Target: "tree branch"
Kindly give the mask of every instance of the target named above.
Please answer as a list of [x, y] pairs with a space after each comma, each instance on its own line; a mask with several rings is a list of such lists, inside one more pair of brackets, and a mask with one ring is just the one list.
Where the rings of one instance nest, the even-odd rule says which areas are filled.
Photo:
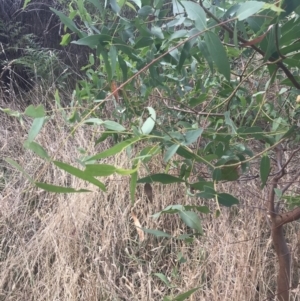
[[[270, 57], [268, 60], [269, 62], [274, 63], [280, 68], [281, 68], [288, 78], [293, 84], [297, 89], [300, 89], [300, 85], [297, 81], [293, 75], [289, 70], [283, 63], [281, 60], [277, 61], [277, 59]], [[206, 8], [205, 7], [201, 1], [200, 0], [200, 4], [206, 14], [216, 21], [222, 28], [233, 35], [234, 33], [232, 29], [225, 24], [223, 24], [221, 20], [220, 20]], [[255, 45], [250, 45], [252, 49], [253, 49], [264, 57], [265, 53]], [[237, 36], [238, 40], [242, 43], [244, 44], [248, 42], [248, 41], [243, 38], [239, 36]]]

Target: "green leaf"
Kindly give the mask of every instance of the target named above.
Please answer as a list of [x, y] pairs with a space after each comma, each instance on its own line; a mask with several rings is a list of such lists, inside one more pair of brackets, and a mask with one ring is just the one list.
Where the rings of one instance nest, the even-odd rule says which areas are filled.
[[103, 7], [101, 5], [99, 0], [88, 0], [88, 2], [92, 3], [99, 11], [100, 13], [103, 9]]
[[152, 26], [151, 31], [152, 34], [159, 39], [164, 39], [164, 35], [162, 30], [161, 28], [156, 26]]
[[69, 44], [71, 40], [71, 36], [68, 32], [66, 35], [65, 33], [62, 37], [62, 39], [60, 43], [61, 46], [65, 46], [69, 45]]
[[192, 46], [190, 42], [191, 41], [187, 41], [184, 45], [181, 51], [179, 62], [177, 68], [178, 66], [178, 70], [181, 71], [183, 65], [186, 59], [190, 57], [191, 55], [190, 56], [191, 46]]
[[135, 201], [135, 196], [137, 181], [138, 174], [137, 171], [135, 172], [131, 175], [130, 184], [130, 194], [132, 205]]
[[202, 163], [206, 163], [205, 159], [204, 161], [203, 159], [192, 152], [191, 152], [185, 148], [181, 146], [180, 146], [177, 151], [177, 154], [187, 159], [197, 160], [195, 161]]
[[140, 9], [138, 11], [138, 15], [142, 17], [146, 17], [150, 15], [154, 14], [154, 10], [151, 6], [147, 5], [145, 6], [144, 6]]
[[296, 125], [293, 125], [281, 138], [281, 139], [285, 139], [290, 137], [291, 136], [295, 133], [297, 132], [298, 128]]
[[175, 39], [179, 39], [187, 36], [188, 32], [187, 30], [182, 30], [184, 29], [176, 31], [174, 33], [173, 32], [169, 38], [170, 42], [171, 41]]
[[225, 119], [225, 123], [231, 127], [232, 133], [232, 134], [236, 135], [234, 134], [237, 134], [237, 128], [233, 121], [230, 117], [230, 112], [228, 111], [224, 113]]
[[226, 52], [218, 36], [214, 33], [209, 31], [210, 32], [205, 32], [204, 36], [205, 40], [209, 53], [210, 53], [213, 60], [214, 61], [219, 72], [224, 75], [227, 80], [230, 81], [230, 65], [227, 57]]
[[184, 7], [188, 16], [188, 18], [195, 21], [195, 27], [200, 31], [202, 31], [206, 29], [206, 15], [203, 9], [200, 5], [200, 4], [190, 1], [181, 1], [181, 3]]
[[130, 0], [133, 2], [134, 2], [140, 9], [142, 5], [141, 0]]
[[173, 16], [177, 16], [178, 15], [184, 14], [184, 9], [178, 0], [172, 0], [173, 8]]
[[164, 162], [168, 162], [176, 152], [180, 145], [178, 144], [174, 144], [170, 146], [166, 151], [164, 155], [164, 159], [163, 157]]
[[206, 206], [198, 206], [192, 205], [194, 206], [188, 205], [184, 206], [184, 207], [186, 211], [191, 211], [191, 209], [194, 209], [202, 213], [206, 214], [210, 213], [210, 211], [208, 207]]
[[115, 0], [110, 0], [110, 4], [113, 11], [118, 15], [121, 9], [117, 3], [117, 1]]
[[129, 146], [133, 144], [141, 139], [140, 137], [135, 137], [121, 142], [120, 143], [115, 145], [109, 149], [102, 152], [90, 158], [89, 160], [95, 160], [102, 159], [107, 157], [112, 156], [120, 152]]
[[209, 187], [213, 189], [214, 185], [214, 183], [213, 182], [209, 182], [202, 180], [204, 181], [201, 181], [190, 184], [191, 187], [197, 190], [202, 191], [204, 190], [204, 186], [205, 186]]
[[96, 35], [91, 35], [80, 39], [76, 41], [72, 41], [73, 44], [81, 45], [90, 47], [91, 48], [95, 47], [96, 46], [103, 46], [107, 44], [111, 41], [112, 37], [108, 35], [104, 34], [94, 34]]
[[107, 78], [110, 83], [112, 80], [112, 70], [111, 65], [108, 58], [108, 54], [106, 50], [105, 49], [101, 51], [100, 52], [104, 61], [105, 66], [105, 70], [107, 74]]
[[260, 165], [260, 174], [262, 185], [261, 183], [261, 188], [262, 190], [267, 181], [270, 171], [270, 160], [268, 156], [269, 155], [264, 155], [261, 160]]
[[112, 76], [112, 78], [115, 74], [116, 68], [117, 54], [117, 50], [115, 46], [111, 45], [109, 52], [109, 56], [111, 64]]
[[236, 16], [240, 22], [241, 21], [244, 20], [249, 17], [253, 15], [257, 12], [263, 7], [265, 3], [264, 2], [252, 1], [246, 1], [246, 2], [240, 5], [240, 7], [237, 12]]
[[32, 178], [29, 175], [18, 163], [13, 160], [9, 158], [5, 158], [6, 163], [7, 162], [14, 167], [19, 171], [32, 183], [34, 182]]
[[125, 5], [126, 5], [130, 8], [135, 12], [136, 12], [136, 10], [134, 6], [134, 5], [127, 1], [126, 0]]
[[108, 129], [114, 131], [121, 132], [125, 130], [126, 130], [123, 126], [118, 123], [114, 121], [109, 121], [111, 120], [104, 121], [98, 118], [90, 118], [86, 120], [85, 119], [84, 123], [89, 124], [93, 124], [102, 125], [106, 127]]
[[138, 180], [138, 183], [148, 183], [159, 182], [163, 184], [167, 184], [185, 182], [181, 179], [168, 174], [164, 174], [160, 173], [162, 174], [155, 174], [142, 178]]
[[22, 8], [24, 10], [31, 1], [32, 0], [25, 0]]
[[185, 210], [183, 205], [170, 205], [166, 207], [166, 208], [159, 212], [154, 214], [154, 215], [151, 216], [154, 218], [159, 218], [161, 214], [174, 214], [179, 212]]
[[127, 73], [128, 75], [128, 68], [126, 63], [122, 57], [123, 56], [119, 55], [118, 58], [119, 65], [122, 71], [123, 78], [123, 82], [125, 82], [127, 80], [128, 76]]
[[112, 174], [117, 173], [121, 175], [129, 175], [137, 171], [136, 169], [128, 169], [118, 168], [112, 165], [104, 164], [87, 164], [86, 167], [85, 172], [86, 172], [94, 177], [103, 176], [108, 176]]
[[195, 130], [191, 130], [185, 133], [185, 141], [184, 145], [189, 145], [197, 141], [197, 140], [201, 135], [203, 132], [203, 128], [199, 128]]
[[169, 287], [171, 287], [171, 285], [169, 281], [165, 275], [161, 273], [156, 273], [152, 274], [154, 275], [160, 279], [162, 281]]
[[193, 293], [199, 289], [201, 287], [197, 287], [197, 288], [192, 289], [186, 292], [182, 293], [171, 299], [173, 301], [181, 301], [185, 300], [190, 297]]
[[85, 172], [89, 174], [94, 177], [97, 176], [108, 176], [116, 172], [117, 168], [112, 165], [104, 164], [88, 164], [87, 166], [86, 164]]
[[140, 228], [146, 233], [148, 233], [153, 235], [157, 237], [163, 237], [170, 238], [173, 237], [169, 234], [165, 232], [158, 230], [152, 229]]
[[121, 132], [126, 130], [127, 129], [123, 127], [123, 126], [118, 123], [113, 121], [107, 120], [108, 121], [104, 121], [103, 124], [108, 130], [112, 130], [114, 131]]
[[0, 110], [10, 116], [20, 118], [22, 117], [22, 114], [20, 112], [12, 110], [8, 108], [0, 108]]
[[30, 117], [36, 118], [40, 118], [45, 116], [46, 114], [45, 115], [45, 110], [43, 105], [39, 105], [36, 107], [33, 106], [33, 105], [29, 105], [31, 106], [27, 107], [24, 113], [26, 115]]
[[212, 187], [208, 186], [204, 186], [204, 191], [201, 192], [196, 194], [197, 197], [205, 198], [206, 199], [210, 199], [215, 197], [217, 193], [216, 192]]
[[51, 8], [49, 9], [54, 12], [60, 19], [62, 23], [68, 27], [71, 31], [77, 33], [80, 38], [82, 38], [84, 36], [82, 32], [81, 32], [73, 21], [61, 12], [56, 10], [57, 9]]
[[77, 190], [73, 188], [67, 187], [58, 186], [45, 183], [37, 182], [36, 181], [35, 185], [40, 188], [44, 190], [49, 192], [62, 193], [66, 193], [91, 192], [90, 190], [82, 189]]
[[233, 206], [231, 205], [239, 204], [239, 203], [238, 199], [231, 195], [226, 193], [219, 193], [218, 195], [217, 193], [218, 202], [222, 205], [228, 207]]
[[[213, 175], [213, 179], [216, 181], [226, 180], [229, 181], [234, 181], [238, 179], [239, 177], [239, 165], [240, 161], [238, 157], [236, 156], [222, 156], [222, 157], [215, 165], [215, 169]], [[230, 166], [233, 165], [235, 166]]]
[[44, 123], [45, 117], [40, 117], [42, 118], [36, 118], [34, 119], [31, 127], [28, 134], [28, 138], [27, 140], [28, 142], [32, 142], [36, 137], [40, 131]]
[[198, 233], [203, 234], [203, 230], [201, 224], [201, 222], [199, 217], [196, 212], [190, 211], [181, 211], [180, 210], [179, 215], [185, 224], [189, 227], [196, 230]]
[[91, 175], [87, 172], [81, 170], [68, 164], [58, 161], [54, 161], [53, 163], [58, 167], [63, 170], [81, 179], [91, 183], [95, 185], [101, 189], [101, 190], [106, 191], [105, 185], [101, 182], [96, 179]]
[[203, 41], [199, 41], [198, 45], [199, 49], [201, 52], [203, 56], [207, 62], [209, 67], [212, 73], [213, 71], [213, 60], [211, 55], [208, 49], [207, 44]]
[[154, 41], [152, 37], [141, 37], [139, 40], [138, 38], [134, 46], [134, 49], [138, 49], [150, 46], [151, 45], [155, 42]]
[[105, 122], [101, 119], [99, 118], [90, 118], [88, 119], [87, 119], [83, 122], [86, 124], [94, 124], [101, 125]]
[[44, 159], [49, 160], [50, 158], [49, 156], [43, 147], [39, 144], [33, 141], [32, 142], [26, 141], [25, 140], [24, 147], [26, 148], [33, 151], [34, 152], [39, 156]]
[[151, 107], [147, 107], [148, 110], [150, 115], [144, 123], [141, 128], [141, 133], [146, 135], [150, 134], [153, 129], [155, 125], [156, 118], [156, 114], [155, 110]]
[[149, 146], [145, 148], [141, 151], [139, 156], [135, 158], [137, 158], [141, 160], [145, 163], [149, 162], [153, 156], [160, 152], [160, 147], [156, 145], [154, 146]]

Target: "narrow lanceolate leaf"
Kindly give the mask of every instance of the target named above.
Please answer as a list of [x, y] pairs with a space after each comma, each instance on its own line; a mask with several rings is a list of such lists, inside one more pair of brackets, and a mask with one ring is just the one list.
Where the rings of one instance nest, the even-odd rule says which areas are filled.
[[104, 125], [106, 129], [114, 131], [121, 132], [126, 130], [127, 129], [123, 127], [123, 126], [118, 123], [114, 121], [108, 120], [107, 120], [103, 122], [103, 126]]
[[224, 113], [225, 121], [226, 124], [230, 126], [231, 129], [233, 134], [236, 134], [237, 132], [237, 128], [233, 121], [230, 117], [230, 112], [228, 111]]
[[25, 141], [24, 146], [26, 148], [33, 151], [34, 152], [39, 156], [44, 159], [49, 160], [50, 158], [49, 156], [43, 147], [39, 144], [33, 141], [31, 142]]
[[136, 172], [137, 170], [137, 168], [133, 169], [128, 169], [116, 168], [116, 173], [122, 175], [130, 175]]
[[169, 287], [171, 286], [170, 282], [169, 281], [165, 275], [161, 273], [156, 273], [152, 274], [154, 275], [160, 279], [162, 281]]
[[201, 287], [197, 287], [197, 288], [192, 289], [186, 292], [180, 294], [173, 298], [172, 297], [172, 301], [182, 301], [187, 299], [196, 291]]
[[137, 176], [138, 176], [137, 172], [135, 172], [131, 175], [130, 186], [130, 192], [131, 202], [134, 203], [135, 201], [135, 196], [137, 181]]
[[241, 5], [237, 12], [236, 16], [240, 22], [241, 21], [244, 20], [249, 17], [253, 15], [259, 11], [264, 5], [265, 4], [264, 2], [254, 1], [246, 1], [245, 3], [241, 4]]
[[270, 171], [270, 160], [268, 156], [266, 155], [262, 157], [260, 164], [260, 175], [262, 184], [261, 185], [261, 190], [264, 187], [267, 181]]
[[102, 164], [88, 164], [86, 167], [85, 172], [89, 174], [94, 177], [97, 176], [108, 176], [116, 172], [116, 167], [112, 166], [114, 165]]
[[86, 171], [83, 171], [77, 168], [65, 163], [57, 161], [54, 161], [54, 164], [61, 169], [81, 179], [91, 183], [95, 185], [101, 189], [101, 190], [106, 191], [106, 188], [104, 184], [96, 179]]
[[191, 44], [190, 41], [187, 41], [184, 45], [181, 51], [179, 62], [177, 67], [179, 71], [181, 70], [186, 59], [190, 57]]
[[216, 66], [219, 72], [219, 73], [223, 74], [228, 81], [230, 80], [230, 65], [227, 57], [226, 52], [219, 38], [215, 33], [211, 32], [206, 32], [204, 35], [205, 40], [207, 47]]
[[163, 159], [165, 161], [163, 162], [168, 162], [176, 152], [180, 145], [178, 144], [173, 144], [175, 145], [171, 145], [166, 151]]
[[119, 13], [121, 9], [118, 4], [116, 0], [110, 0], [110, 5], [113, 11], [117, 14], [119, 14]]
[[127, 76], [128, 72], [128, 68], [126, 63], [120, 54], [118, 57], [118, 62], [120, 67], [122, 71], [123, 78], [123, 82], [125, 82], [126, 81], [128, 77]]
[[156, 114], [155, 110], [151, 107], [147, 107], [148, 110], [150, 115], [144, 123], [141, 128], [141, 132], [146, 135], [150, 134], [153, 129], [155, 125], [156, 118]]
[[190, 1], [181, 1], [181, 3], [184, 7], [188, 16], [188, 18], [195, 21], [195, 27], [200, 31], [202, 31], [206, 29], [206, 15], [203, 9], [200, 5], [200, 4]]
[[101, 54], [104, 61], [105, 66], [105, 70], [107, 74], [108, 81], [111, 82], [112, 78], [112, 70], [108, 55], [107, 51], [106, 50], [105, 48], [102, 52], [101, 50]]
[[91, 2], [99, 11], [100, 13], [103, 9], [103, 8], [99, 0], [88, 0], [88, 2]]
[[67, 193], [90, 192], [90, 190], [82, 189], [77, 190], [73, 188], [69, 187], [58, 186], [45, 183], [37, 182], [36, 181], [35, 185], [40, 188], [44, 190], [49, 192], [62, 193]]
[[206, 60], [210, 68], [211, 72], [213, 72], [213, 61], [211, 55], [205, 42], [204, 41], [200, 41], [198, 44], [198, 46], [202, 54]]
[[87, 36], [76, 41], [71, 42], [74, 44], [87, 46], [91, 48], [95, 47], [96, 46], [103, 46], [107, 44], [107, 43], [111, 41], [112, 37], [108, 35], [102, 34], [96, 34], [88, 36]]
[[77, 33], [81, 39], [83, 37], [83, 33], [81, 33], [81, 32], [73, 21], [61, 12], [54, 9], [55, 8], [50, 8], [50, 10], [54, 12], [60, 19], [62, 23], [68, 27], [71, 31]]
[[32, 142], [36, 137], [40, 131], [44, 123], [45, 117], [40, 117], [42, 118], [36, 118], [34, 119], [31, 127], [28, 134], [28, 138], [27, 141]]
[[117, 52], [116, 47], [112, 45], [110, 48], [109, 53], [110, 63], [111, 61], [112, 76], [116, 75], [115, 74], [116, 66], [117, 56]]
[[221, 193], [217, 194], [218, 201], [221, 205], [229, 207], [231, 206], [239, 203], [238, 199], [231, 195], [226, 193]]
[[200, 219], [196, 212], [190, 211], [180, 211], [179, 214], [180, 217], [187, 226], [191, 228], [196, 230], [198, 233], [203, 234], [203, 232]]
[[152, 175], [142, 178], [138, 180], [138, 183], [146, 183], [159, 182], [163, 184], [167, 184], [174, 183], [185, 182], [181, 179], [168, 174], [155, 174], [153, 175]]
[[170, 238], [173, 237], [169, 234], [165, 232], [159, 230], [151, 229], [142, 228], [142, 230], [146, 233], [151, 234], [157, 237], [165, 237]]
[[109, 149], [90, 158], [88, 159], [91, 160], [96, 160], [108, 157], [116, 154], [120, 152], [129, 146], [140, 140], [140, 137], [135, 137], [121, 142], [120, 143], [115, 145]]
[[14, 167], [24, 175], [29, 181], [33, 183], [33, 180], [32, 179], [26, 171], [25, 173], [25, 171], [18, 163], [13, 160], [9, 158], [5, 158], [6, 163], [7, 162]]

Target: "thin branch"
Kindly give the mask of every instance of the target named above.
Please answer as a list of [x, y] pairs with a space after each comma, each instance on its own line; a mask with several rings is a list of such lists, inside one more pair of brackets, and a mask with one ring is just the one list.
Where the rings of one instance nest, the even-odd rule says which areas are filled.
[[300, 175], [300, 169], [296, 174], [294, 178], [281, 190], [282, 192], [283, 195], [288, 189], [297, 179]]
[[[288, 68], [285, 66], [281, 60], [279, 61], [271, 57], [267, 60], [273, 63], [275, 62], [278, 67], [281, 68], [288, 78], [293, 84], [297, 89], [300, 89], [300, 85], [295, 78]], [[206, 14], [216, 21], [220, 26], [233, 35], [234, 33], [232, 29], [220, 20], [213, 14], [200, 2], [201, 7], [202, 7]], [[265, 53], [255, 45], [251, 45], [252, 50], [253, 49], [264, 57]], [[248, 41], [239, 36], [237, 37], [240, 42], [244, 44], [248, 42]]]
[[289, 163], [295, 154], [299, 151], [300, 151], [300, 147], [298, 148], [292, 152], [292, 153], [289, 158], [286, 162], [282, 167], [283, 170]]
[[168, 105], [164, 99], [163, 100], [163, 101], [167, 108], [169, 108], [169, 109], [178, 111], [186, 113], [194, 114], [202, 116], [213, 116], [224, 117], [224, 114], [220, 113], [201, 112], [199, 112], [192, 110], [188, 110], [179, 108], [175, 106], [172, 106], [172, 107]]

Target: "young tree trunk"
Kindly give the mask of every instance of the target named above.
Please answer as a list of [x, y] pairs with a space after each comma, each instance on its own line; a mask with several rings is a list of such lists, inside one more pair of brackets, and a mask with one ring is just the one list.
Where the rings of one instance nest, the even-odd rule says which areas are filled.
[[291, 266], [291, 255], [284, 236], [283, 229], [283, 225], [278, 224], [274, 218], [272, 220], [272, 238], [276, 254], [278, 258], [279, 268], [277, 278], [277, 301], [289, 301], [290, 284]]

